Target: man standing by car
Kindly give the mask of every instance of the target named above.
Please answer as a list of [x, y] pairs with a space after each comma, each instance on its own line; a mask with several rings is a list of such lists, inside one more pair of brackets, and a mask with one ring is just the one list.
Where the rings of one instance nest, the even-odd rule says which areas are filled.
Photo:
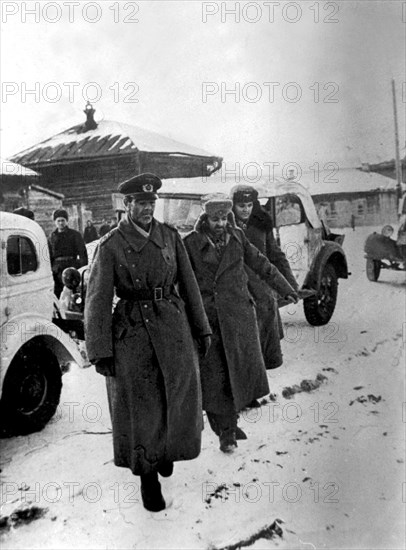
[[70, 267], [79, 268], [87, 264], [88, 260], [86, 248], [84, 241], [80, 233], [68, 227], [68, 212], [63, 209], [59, 209], [54, 212], [53, 217], [55, 222], [56, 228], [51, 234], [48, 241], [49, 243], [50, 257], [54, 281], [54, 291], [58, 299], [63, 289], [62, 274], [65, 268]]
[[[277, 244], [273, 234], [273, 223], [268, 213], [263, 210], [258, 200], [258, 191], [250, 185], [240, 184], [233, 187], [230, 192], [230, 196], [233, 202], [233, 210], [236, 220], [237, 226], [244, 231], [249, 241], [260, 250], [285, 278], [297, 294], [299, 288], [285, 255]], [[281, 366], [283, 362], [280, 341], [283, 336], [283, 330], [278, 308], [277, 301], [274, 291], [247, 266], [247, 271], [249, 278], [249, 289], [257, 304], [257, 315], [262, 349], [266, 368], [271, 369]], [[251, 404], [259, 407], [259, 402]]]
[[[145, 509], [156, 512], [165, 508], [166, 504], [161, 492], [158, 474], [166, 477], [171, 475], [174, 461], [193, 459], [201, 452], [202, 409], [198, 357], [192, 339], [196, 340], [204, 356], [208, 352], [211, 332], [195, 277], [182, 241], [176, 229], [158, 221], [153, 217], [158, 190], [162, 184], [160, 179], [152, 174], [140, 174], [121, 184], [118, 189], [124, 196], [126, 215], [121, 219], [118, 227], [101, 239], [93, 259], [88, 285], [85, 310], [86, 345], [90, 361], [96, 365], [96, 371], [105, 376], [113, 428], [114, 460], [116, 466], [129, 468], [133, 474], [141, 476], [141, 495]], [[114, 291], [120, 299], [112, 315], [112, 307]]]

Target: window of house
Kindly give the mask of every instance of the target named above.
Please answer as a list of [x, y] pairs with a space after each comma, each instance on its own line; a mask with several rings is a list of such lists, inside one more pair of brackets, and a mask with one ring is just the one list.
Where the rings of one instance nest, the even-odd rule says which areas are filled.
[[20, 275], [37, 270], [38, 266], [37, 256], [34, 245], [30, 239], [26, 237], [18, 235], [11, 235], [7, 241], [7, 267], [9, 275]]

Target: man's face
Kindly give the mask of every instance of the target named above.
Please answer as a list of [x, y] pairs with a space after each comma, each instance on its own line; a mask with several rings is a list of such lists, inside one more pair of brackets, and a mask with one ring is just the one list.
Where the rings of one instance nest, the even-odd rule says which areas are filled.
[[126, 205], [126, 210], [133, 222], [145, 227], [149, 225], [152, 221], [155, 208], [156, 201], [154, 199], [146, 200], [136, 200], [133, 198], [130, 203], [127, 198]]
[[208, 224], [210, 229], [214, 234], [219, 236], [223, 234], [225, 230], [227, 223], [227, 214], [215, 214], [215, 215], [207, 217]]
[[67, 224], [67, 220], [63, 217], [59, 217], [55, 219], [55, 224], [58, 230], [58, 231], [62, 231], [66, 228]]
[[253, 206], [253, 202], [239, 202], [241, 203], [236, 203], [234, 206], [234, 210], [236, 215], [238, 219], [243, 221], [246, 222], [249, 218], [252, 212]]

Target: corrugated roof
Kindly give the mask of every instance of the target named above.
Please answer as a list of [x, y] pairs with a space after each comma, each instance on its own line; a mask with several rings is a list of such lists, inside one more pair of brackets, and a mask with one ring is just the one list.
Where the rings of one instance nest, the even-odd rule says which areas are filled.
[[12, 156], [12, 160], [24, 164], [73, 160], [110, 155], [124, 154], [139, 151], [153, 153], [162, 153], [176, 155], [200, 156], [213, 158], [217, 156], [208, 152], [182, 143], [139, 127], [113, 121], [104, 120], [99, 122], [97, 128], [87, 131], [85, 124], [80, 124]]

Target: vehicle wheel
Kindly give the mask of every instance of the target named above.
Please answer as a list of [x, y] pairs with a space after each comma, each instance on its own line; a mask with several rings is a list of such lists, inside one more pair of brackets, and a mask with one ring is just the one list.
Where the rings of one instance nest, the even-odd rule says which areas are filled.
[[41, 430], [54, 415], [59, 403], [62, 385], [62, 375], [58, 361], [52, 352], [41, 346], [27, 344], [19, 352], [10, 366], [4, 379], [1, 403], [2, 421], [2, 432], [6, 435], [26, 434]]
[[380, 274], [381, 266], [379, 261], [370, 259], [371, 258], [367, 258], [366, 265], [366, 272], [368, 280], [375, 282], [378, 280]]
[[328, 323], [332, 316], [336, 305], [338, 285], [338, 280], [336, 272], [332, 264], [328, 263], [327, 262], [322, 273], [318, 292], [316, 296], [305, 299], [303, 302], [305, 316], [308, 322], [314, 326], [321, 326]]

